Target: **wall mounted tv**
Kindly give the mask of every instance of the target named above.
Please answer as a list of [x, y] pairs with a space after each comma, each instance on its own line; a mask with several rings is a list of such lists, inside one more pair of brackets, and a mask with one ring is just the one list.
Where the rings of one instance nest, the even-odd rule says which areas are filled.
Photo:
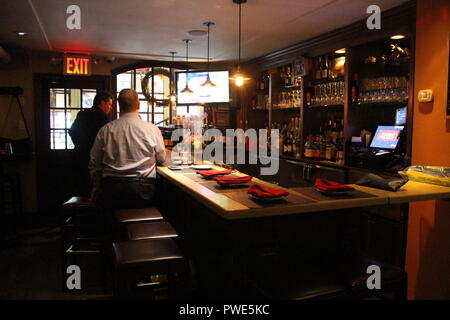
[[[187, 105], [192, 104], [219, 103], [228, 103], [230, 99], [229, 84], [229, 71], [209, 71], [210, 79], [217, 87], [202, 87], [201, 85], [206, 81], [208, 73], [207, 71], [198, 71], [196, 70], [187, 72], [185, 71], [176, 72], [177, 103], [178, 104], [183, 104]], [[186, 74], [188, 79], [188, 86], [194, 93], [181, 93], [186, 86]]]

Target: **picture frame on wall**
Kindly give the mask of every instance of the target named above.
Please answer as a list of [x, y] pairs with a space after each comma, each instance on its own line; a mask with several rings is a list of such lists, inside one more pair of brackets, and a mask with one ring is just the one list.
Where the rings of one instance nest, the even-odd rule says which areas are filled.
[[293, 78], [300, 77], [307, 75], [306, 61], [305, 57], [301, 56], [297, 58], [296, 58], [293, 63]]

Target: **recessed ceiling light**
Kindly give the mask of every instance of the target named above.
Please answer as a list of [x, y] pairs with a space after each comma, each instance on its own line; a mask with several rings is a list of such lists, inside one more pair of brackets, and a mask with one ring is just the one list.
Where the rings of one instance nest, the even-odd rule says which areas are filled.
[[389, 38], [395, 40], [406, 38], [405, 37], [404, 35], [403, 35], [394, 35]]
[[203, 30], [192, 30], [188, 31], [188, 34], [192, 36], [203, 36], [207, 35], [207, 32]]
[[24, 32], [19, 32], [21, 31], [15, 33], [19, 36], [24, 36], [28, 33]]
[[344, 48], [338, 50], [336, 50], [335, 53], [340, 54], [345, 54], [346, 53], [346, 49]]

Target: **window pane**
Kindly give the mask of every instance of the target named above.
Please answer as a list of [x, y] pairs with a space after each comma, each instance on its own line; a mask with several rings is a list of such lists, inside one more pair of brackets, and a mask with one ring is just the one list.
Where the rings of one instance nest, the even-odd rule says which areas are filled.
[[[136, 69], [135, 84], [135, 90], [138, 92], [142, 92], [142, 90], [141, 83], [146, 74], [151, 71], [151, 68], [142, 68], [140, 69]], [[148, 82], [148, 86], [147, 87], [150, 92], [151, 92], [151, 77]]]
[[81, 89], [66, 89], [66, 92], [68, 96], [67, 104], [67, 108], [81, 108]]
[[148, 112], [148, 102], [144, 100], [145, 101], [141, 100], [140, 103], [140, 107], [139, 111], [142, 112]]
[[83, 108], [89, 108], [93, 106], [93, 101], [96, 94], [96, 90], [84, 89], [83, 90], [83, 100], [82, 105], [83, 103]]
[[190, 106], [189, 109], [189, 114], [192, 115], [202, 115], [204, 112], [204, 107], [202, 106]]
[[65, 136], [66, 138], [65, 130], [51, 130], [50, 133], [51, 137], [50, 138], [50, 145], [52, 150], [65, 149]]
[[160, 113], [164, 112], [164, 110], [165, 106], [158, 103], [155, 103], [154, 112], [156, 112]]
[[176, 110], [176, 114], [177, 116], [180, 115], [180, 116], [187, 115], [187, 107], [183, 106], [185, 107], [177, 106]]
[[123, 89], [133, 88], [132, 87], [132, 82], [131, 84], [132, 76], [132, 71], [130, 71], [120, 74], [117, 75], [117, 83], [116, 81], [117, 92], [119, 92]]
[[149, 114], [147, 113], [139, 113], [140, 116], [142, 120], [147, 121], [148, 123], [149, 119]]
[[164, 115], [162, 114], [155, 113], [154, 116], [154, 124], [157, 124], [158, 126], [162, 126], [165, 124], [163, 123], [159, 123], [159, 122], [164, 120]]
[[154, 97], [155, 99], [160, 100], [164, 99], [164, 94], [156, 94], [155, 92]]
[[70, 136], [66, 131], [67, 141], [67, 149], [74, 149], [74, 145]]
[[64, 110], [50, 110], [50, 127], [53, 128], [65, 128], [65, 114]]
[[80, 111], [81, 110], [67, 110], [66, 116], [67, 126], [66, 128], [70, 128], [75, 120], [77, 115]]
[[170, 69], [168, 68], [155, 68], [154, 83], [154, 89], [155, 93], [162, 94], [162, 97], [157, 99], [162, 99], [167, 98], [167, 97], [170, 93]]
[[65, 107], [64, 94], [64, 89], [60, 88], [51, 88], [50, 91], [50, 107], [53, 108], [63, 108]]

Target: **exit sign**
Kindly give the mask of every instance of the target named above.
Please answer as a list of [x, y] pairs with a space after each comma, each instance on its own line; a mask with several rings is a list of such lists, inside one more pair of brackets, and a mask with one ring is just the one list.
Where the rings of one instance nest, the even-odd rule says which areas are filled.
[[64, 69], [63, 73], [67, 75], [90, 75], [91, 73], [91, 59], [89, 56], [83, 55], [65, 55], [64, 58]]

